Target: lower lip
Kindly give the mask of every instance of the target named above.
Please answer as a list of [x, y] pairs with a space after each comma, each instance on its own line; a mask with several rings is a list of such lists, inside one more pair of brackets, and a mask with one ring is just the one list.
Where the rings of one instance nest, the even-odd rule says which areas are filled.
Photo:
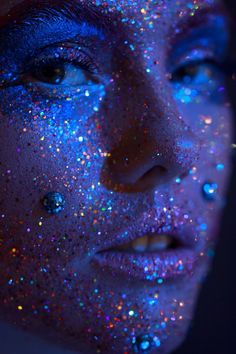
[[113, 250], [102, 251], [95, 254], [92, 261], [105, 271], [109, 269], [114, 273], [122, 274], [127, 276], [130, 278], [135, 278], [141, 280], [154, 281], [160, 284], [165, 280], [170, 279], [176, 279], [182, 276], [191, 275], [193, 274], [196, 263], [196, 254], [193, 250], [185, 248], [179, 248], [179, 249], [156, 252], [149, 252], [139, 253], [125, 252]]

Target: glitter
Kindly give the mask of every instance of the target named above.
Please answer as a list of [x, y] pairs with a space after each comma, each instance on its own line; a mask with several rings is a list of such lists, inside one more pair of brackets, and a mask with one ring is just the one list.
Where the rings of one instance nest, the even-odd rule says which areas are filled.
[[166, 328], [166, 323], [165, 322], [161, 322], [161, 326], [162, 328]]
[[220, 163], [216, 165], [216, 167], [217, 171], [221, 171], [224, 170], [224, 164]]
[[64, 209], [65, 201], [64, 197], [61, 193], [57, 192], [50, 192], [48, 193], [47, 193], [42, 202], [44, 207], [48, 213], [53, 214], [57, 214], [63, 210]]
[[[202, 183], [215, 174], [216, 182], [223, 186], [225, 177], [220, 165], [226, 161], [225, 150], [229, 144], [228, 106], [219, 102], [215, 93], [221, 86], [217, 71], [205, 83], [198, 82], [199, 73], [204, 66], [211, 67], [208, 63], [201, 65], [208, 53], [207, 48], [219, 54], [222, 46], [208, 46], [212, 30], [212, 20], [208, 31], [193, 27], [189, 17], [196, 12], [198, 0], [166, 2], [167, 1], [109, 0], [93, 0], [94, 4], [102, 4], [98, 16], [108, 21], [109, 32], [101, 43], [91, 38], [91, 31], [82, 41], [77, 55], [66, 49], [77, 48], [78, 43], [61, 42], [62, 58], [57, 49], [58, 42], [50, 40], [54, 31], [65, 33], [61, 20], [51, 29], [48, 44], [35, 59], [58, 57], [65, 64], [69, 74], [68, 79], [77, 79], [72, 66], [90, 50], [97, 55], [83, 62], [98, 64], [99, 75], [81, 71], [78, 77], [92, 78], [88, 86], [69, 84], [54, 87], [34, 81], [30, 84], [10, 86], [2, 91], [2, 111], [9, 106], [7, 129], [13, 127], [19, 139], [11, 149], [18, 157], [22, 154], [29, 157], [28, 166], [21, 158], [23, 174], [17, 171], [18, 164], [6, 156], [2, 173], [10, 173], [4, 179], [3, 191], [12, 190], [13, 216], [8, 205], [1, 210], [6, 216], [3, 227], [8, 231], [9, 241], [4, 238], [3, 254], [7, 265], [3, 279], [3, 298], [15, 311], [20, 325], [30, 326], [30, 317], [43, 328], [52, 318], [59, 331], [65, 327], [64, 335], [78, 337], [74, 350], [80, 351], [80, 344], [88, 338], [87, 350], [97, 352], [133, 353], [132, 344], [141, 352], [163, 352], [173, 343], [172, 338], [177, 332], [182, 336], [195, 298], [182, 291], [181, 298], [177, 286], [171, 285], [173, 296], [166, 299], [162, 289], [172, 272], [178, 276], [185, 266], [192, 275], [192, 260], [180, 262], [178, 255], [148, 258], [146, 262], [138, 255], [134, 260], [142, 276], [154, 285], [137, 286], [132, 280], [122, 283], [123, 275], [108, 274], [106, 267], [101, 267], [102, 276], [109, 278], [106, 287], [85, 268], [80, 271], [82, 265], [100, 250], [112, 247], [118, 228], [120, 237], [125, 243], [135, 233], [150, 230], [168, 234], [191, 226], [193, 242], [207, 253], [211, 230], [205, 232], [219, 205], [204, 204], [201, 189]], [[168, 179], [166, 185], [151, 191], [147, 184], [145, 195], [137, 194], [145, 205], [136, 203], [135, 195], [117, 192], [126, 192], [128, 176], [124, 176], [132, 168], [144, 172], [141, 161], [154, 143], [154, 156], [159, 162], [164, 160], [172, 171], [173, 181]], [[46, 215], [37, 203], [38, 193], [44, 197], [49, 191], [58, 189], [65, 195], [68, 205], [64, 213], [54, 217]], [[202, 160], [197, 158], [199, 145], [195, 149], [188, 140], [190, 124], [203, 149]], [[182, 33], [182, 23], [189, 29], [185, 41], [178, 41], [170, 48], [171, 37]], [[96, 90], [97, 82], [106, 82], [104, 101], [101, 93]], [[21, 42], [33, 50], [26, 26], [26, 36]], [[29, 203], [25, 210], [21, 210], [22, 198], [27, 194]], [[174, 75], [179, 81], [178, 94], [172, 88]], [[122, 182], [122, 175], [126, 181], [120, 190], [113, 185]], [[202, 58], [189, 55], [202, 49]], [[73, 33], [73, 26], [66, 19], [66, 27]], [[199, 277], [194, 275], [190, 287], [198, 282]], [[21, 313], [16, 309], [20, 301], [24, 307]], [[133, 277], [133, 267], [128, 268], [129, 278]], [[185, 139], [178, 145], [179, 137], [186, 133]], [[21, 57], [17, 56], [17, 68], [21, 66]], [[40, 26], [40, 36], [44, 36], [44, 26]], [[161, 119], [160, 126], [156, 124], [156, 114]], [[6, 58], [12, 68], [12, 55]], [[51, 23], [50, 14], [46, 13], [47, 23]], [[173, 297], [177, 299], [173, 309], [171, 305]], [[204, 263], [199, 250], [196, 256]], [[114, 64], [113, 55], [116, 51], [118, 56]], [[189, 82], [183, 82], [189, 71]], [[176, 96], [179, 100], [178, 105], [172, 100]], [[79, 324], [70, 328], [70, 321]], [[171, 35], [165, 32], [171, 26]], [[203, 49], [197, 46], [204, 41]], [[179, 22], [179, 12], [184, 19]], [[194, 60], [194, 70], [189, 68]], [[201, 7], [214, 0], [207, 0]], [[218, 85], [210, 85], [216, 79]], [[13, 246], [17, 248], [15, 253], [11, 251]], [[165, 59], [166, 49], [170, 55]], [[20, 143], [20, 152], [15, 151]], [[83, 325], [83, 332], [77, 331]], [[121, 271], [123, 266], [117, 261]], [[184, 315], [185, 323], [180, 323]], [[78, 23], [75, 30], [78, 35]], [[200, 120], [200, 114], [206, 115]], [[159, 349], [163, 341], [164, 348]], [[181, 305], [188, 304], [186, 309]]]
[[181, 271], [184, 269], [184, 265], [181, 263], [180, 263], [177, 268], [180, 272]]
[[200, 230], [204, 231], [207, 230], [207, 224], [206, 223], [202, 223], [200, 226]]
[[212, 201], [215, 200], [216, 195], [218, 187], [219, 186], [215, 183], [211, 182], [205, 182], [202, 187], [202, 191], [204, 199], [208, 201]]
[[149, 303], [150, 306], [152, 306], [156, 304], [156, 300], [150, 300]]
[[142, 335], [138, 336], [133, 340], [134, 350], [136, 353], [142, 351], [140, 352], [144, 352], [151, 348], [152, 341], [151, 337], [147, 334]]
[[205, 124], [210, 125], [212, 123], [212, 119], [213, 118], [209, 117], [205, 119]]

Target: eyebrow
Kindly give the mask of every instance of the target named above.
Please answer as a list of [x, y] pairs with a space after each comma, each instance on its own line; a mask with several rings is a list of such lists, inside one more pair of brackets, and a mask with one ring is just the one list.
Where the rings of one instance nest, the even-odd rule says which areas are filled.
[[[195, 16], [186, 15], [180, 18], [172, 24], [170, 29], [169, 34], [170, 39], [180, 39], [186, 35], [190, 29], [199, 27], [206, 24], [206, 20], [213, 16], [216, 17], [220, 17], [225, 20], [229, 28], [231, 20], [230, 15], [227, 11], [225, 6], [221, 3], [215, 3], [211, 5], [207, 5], [203, 7], [198, 9], [194, 15]], [[178, 31], [175, 29], [178, 28]], [[226, 29], [227, 31], [227, 26]]]
[[96, 6], [89, 0], [83, 1], [85, 0], [53, 0], [49, 2], [45, 0], [23, 0], [23, 2], [13, 7], [10, 11], [6, 17], [0, 18], [3, 23], [3, 26], [14, 25], [20, 25], [21, 23], [25, 23], [28, 19], [32, 21], [39, 21], [44, 19], [49, 18], [53, 20], [57, 20], [62, 17], [66, 18], [72, 21], [81, 22], [85, 21], [90, 24], [102, 30], [108, 31], [109, 25], [109, 20], [108, 16], [102, 15], [97, 6]]

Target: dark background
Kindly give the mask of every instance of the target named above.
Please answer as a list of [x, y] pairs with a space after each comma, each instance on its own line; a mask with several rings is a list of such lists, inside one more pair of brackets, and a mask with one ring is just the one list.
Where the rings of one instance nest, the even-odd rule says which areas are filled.
[[[217, 247], [212, 270], [203, 286], [196, 311], [195, 319], [184, 344], [176, 351], [172, 354], [236, 354], [236, 149], [232, 150], [233, 171], [228, 193], [228, 203], [226, 208], [224, 214], [219, 241]], [[232, 28], [230, 58], [235, 62], [235, 75], [236, 73], [236, 0], [224, 0], [229, 9], [232, 16]], [[235, 144], [236, 142], [236, 80], [230, 80], [229, 84], [229, 89], [232, 103], [235, 114], [234, 129]]]

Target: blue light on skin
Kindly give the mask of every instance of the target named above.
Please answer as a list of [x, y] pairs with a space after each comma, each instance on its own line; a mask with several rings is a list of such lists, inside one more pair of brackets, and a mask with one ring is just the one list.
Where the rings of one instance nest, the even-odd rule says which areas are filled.
[[[75, 70], [71, 63], [68, 67], [68, 73], [73, 72], [74, 87], [66, 83], [65, 79], [63, 84], [55, 86], [36, 81], [32, 83], [18, 84], [19, 78], [15, 78], [17, 74], [29, 70], [27, 66], [35, 58], [39, 59], [37, 52], [40, 52], [41, 58], [53, 57], [59, 52], [61, 43], [72, 47], [77, 43], [81, 50], [85, 51], [85, 45], [89, 40], [94, 41], [98, 46], [104, 41], [105, 36], [102, 30], [94, 25], [86, 22], [74, 22], [61, 16], [57, 19], [48, 21], [43, 15], [37, 14], [37, 20], [28, 20], [17, 25], [17, 33], [14, 32], [10, 25], [0, 32], [1, 65], [4, 67], [7, 74], [14, 72], [13, 80], [6, 81], [6, 88], [0, 91], [0, 98], [2, 102], [7, 93], [9, 100], [17, 103], [13, 106], [4, 105], [1, 109], [4, 114], [16, 115], [21, 105], [22, 118], [28, 116], [27, 120], [41, 120], [43, 123], [43, 117], [47, 117], [48, 126], [58, 126], [58, 117], [66, 123], [61, 132], [65, 141], [70, 135], [76, 134], [79, 128], [80, 121], [84, 120], [98, 111], [105, 93], [104, 86], [109, 83], [109, 79], [105, 74], [99, 78], [102, 80], [98, 83], [84, 82], [82, 86], [79, 81], [82, 77], [82, 69], [76, 68], [77, 82], [75, 82], [74, 74]], [[38, 104], [36, 107], [33, 97], [37, 97]], [[56, 151], [57, 147], [52, 146], [52, 150]], [[71, 51], [68, 48], [68, 59]], [[8, 77], [4, 72], [4, 80]], [[49, 107], [44, 106], [48, 101]], [[27, 42], [23, 39], [27, 37]], [[63, 57], [67, 56], [64, 52]], [[32, 113], [30, 118], [29, 111]], [[55, 134], [59, 135], [58, 130]], [[57, 30], [60, 25], [60, 31]], [[14, 85], [8, 87], [11, 83]], [[28, 30], [30, 24], [30, 32]]]
[[168, 68], [169, 73], [177, 72], [185, 65], [191, 71], [186, 71], [186, 75], [182, 80], [178, 80], [178, 77], [172, 76], [173, 93], [176, 100], [183, 104], [198, 103], [206, 99], [211, 98], [218, 102], [222, 96], [223, 98], [223, 91], [219, 90], [220, 82], [222, 82], [219, 69], [214, 62], [219, 64], [224, 60], [227, 48], [228, 40], [228, 33], [224, 30], [226, 23], [225, 18], [219, 15], [217, 16], [212, 16], [210, 21], [196, 29], [193, 29], [188, 37], [181, 36], [180, 41], [176, 47], [174, 44], [169, 57]]
[[[0, 65], [8, 68], [9, 72], [25, 69], [20, 67], [20, 64], [28, 62], [30, 58], [36, 54], [37, 50], [46, 47], [50, 45], [62, 43], [69, 40], [82, 44], [84, 43], [83, 40], [90, 38], [95, 38], [100, 41], [102, 41], [106, 38], [103, 30], [93, 24], [83, 21], [79, 22], [71, 20], [61, 15], [57, 17], [54, 12], [54, 17], [49, 19], [44, 13], [38, 13], [36, 19], [32, 20], [29, 12], [27, 18], [15, 25], [10, 24], [2, 29], [0, 31], [0, 50], [1, 54], [0, 61]], [[14, 61], [8, 59], [14, 56]], [[28, 41], [24, 41], [26, 37]]]

